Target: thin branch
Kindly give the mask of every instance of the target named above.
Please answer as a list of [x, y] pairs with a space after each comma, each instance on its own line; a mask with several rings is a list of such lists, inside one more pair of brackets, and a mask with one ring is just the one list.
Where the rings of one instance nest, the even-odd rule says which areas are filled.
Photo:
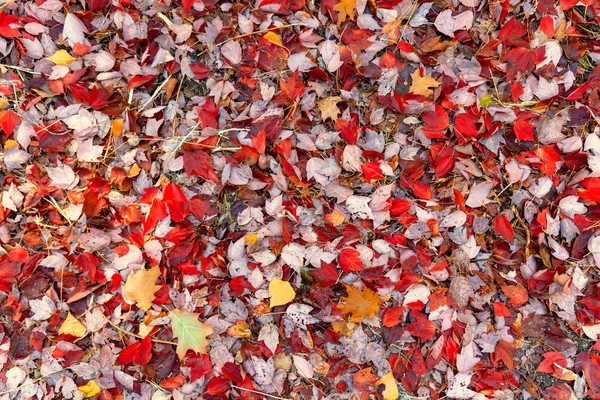
[[264, 396], [269, 398], [281, 400], [289, 400], [289, 398], [286, 398], [272, 395], [262, 392], [245, 388], [240, 387], [235, 385], [231, 385], [231, 387], [241, 391], [245, 391]]
[[[105, 315], [101, 312], [102, 316], [105, 318], [108, 323], [120, 332], [125, 334], [131, 336], [141, 339], [144, 339], [144, 337], [140, 335], [134, 333], [123, 329], [114, 323]], [[173, 345], [177, 345], [178, 344], [174, 342], [151, 338], [152, 341], [158, 343]]]
[[279, 29], [292, 27], [296, 26], [300, 26], [303, 25], [299, 23], [295, 23], [293, 24], [287, 24], [269, 28], [261, 30], [250, 32], [245, 34], [237, 35], [217, 44], [217, 46], [221, 46], [230, 41], [249, 36], [256, 34], [266, 33], [270, 31]]

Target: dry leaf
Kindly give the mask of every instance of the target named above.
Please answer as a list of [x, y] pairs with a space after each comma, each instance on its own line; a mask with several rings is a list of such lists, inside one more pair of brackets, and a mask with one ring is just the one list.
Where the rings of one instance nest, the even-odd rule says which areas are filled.
[[52, 62], [57, 65], [66, 65], [76, 60], [76, 58], [75, 58], [69, 54], [66, 50], [61, 49], [61, 50], [56, 51], [53, 55], [47, 58], [46, 59]]
[[69, 312], [65, 320], [59, 329], [59, 334], [67, 334], [72, 336], [79, 337], [79, 338], [84, 336], [86, 332], [86, 327], [80, 322]]
[[79, 386], [76, 388], [80, 391], [85, 394], [85, 398], [89, 398], [94, 396], [101, 392], [101, 389], [96, 382], [96, 380], [89, 380], [85, 385]]
[[353, 286], [347, 286], [348, 297], [343, 297], [340, 299], [344, 302], [337, 306], [340, 311], [345, 314], [352, 314], [349, 322], [354, 322], [359, 323], [363, 321], [365, 317], [372, 317], [380, 310], [381, 300], [377, 294], [367, 288], [361, 291]]
[[287, 304], [295, 298], [295, 292], [293, 288], [289, 282], [277, 279], [272, 281], [271, 281], [269, 285], [270, 305], [271, 308], [277, 306]]
[[418, 68], [413, 74], [411, 74], [412, 79], [412, 83], [410, 87], [410, 92], [416, 94], [422, 95], [428, 97], [433, 96], [433, 90], [430, 88], [436, 88], [442, 84], [433, 78], [427, 75], [422, 77]]
[[354, 16], [356, 11], [356, 0], [341, 0], [340, 3], [333, 6], [333, 9], [338, 12], [338, 24], [344, 22], [349, 16], [351, 20], [354, 20]]
[[160, 274], [160, 270], [158, 266], [156, 266], [149, 270], [142, 270], [131, 273], [128, 278], [124, 286], [123, 297], [127, 300], [136, 302], [138, 307], [146, 311], [150, 308], [155, 297], [155, 293], [161, 288], [157, 285], [155, 283]]
[[333, 96], [326, 98], [317, 102], [319, 111], [324, 122], [327, 118], [331, 118], [333, 122], [337, 121], [338, 117], [341, 112], [337, 106], [337, 103], [341, 102], [342, 98], [339, 96]]

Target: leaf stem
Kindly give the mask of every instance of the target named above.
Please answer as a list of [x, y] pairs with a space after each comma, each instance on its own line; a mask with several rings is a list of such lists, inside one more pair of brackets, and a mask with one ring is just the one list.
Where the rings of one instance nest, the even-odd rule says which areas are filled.
[[[129, 331], [125, 330], [121, 328], [110, 320], [105, 314], [101, 312], [102, 316], [105, 318], [108, 323], [120, 332], [125, 334], [131, 336], [141, 339], [145, 339], [142, 336]], [[174, 342], [151, 338], [152, 341], [157, 343], [173, 345], [177, 345], [178, 344]]]

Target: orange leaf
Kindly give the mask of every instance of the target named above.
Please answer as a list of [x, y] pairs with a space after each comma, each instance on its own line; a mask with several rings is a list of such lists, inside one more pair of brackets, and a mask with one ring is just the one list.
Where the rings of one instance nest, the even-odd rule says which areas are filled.
[[377, 294], [367, 288], [361, 291], [353, 286], [347, 286], [348, 297], [342, 297], [341, 299], [343, 302], [337, 306], [340, 311], [345, 314], [352, 314], [350, 321], [351, 322], [361, 323], [367, 316], [372, 317], [380, 310], [381, 300]]

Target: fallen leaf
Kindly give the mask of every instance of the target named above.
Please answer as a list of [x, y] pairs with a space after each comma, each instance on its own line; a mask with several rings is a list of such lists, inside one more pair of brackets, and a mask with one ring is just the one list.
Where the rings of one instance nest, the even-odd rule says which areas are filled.
[[395, 400], [399, 398], [399, 389], [398, 384], [394, 377], [392, 372], [388, 372], [387, 374], [382, 377], [377, 381], [376, 386], [384, 384], [385, 388], [382, 392], [380, 392], [384, 400]]
[[361, 290], [353, 286], [346, 286], [346, 287], [349, 296], [341, 298], [341, 303], [337, 306], [340, 311], [345, 314], [352, 314], [350, 322], [360, 323], [367, 317], [372, 317], [380, 310], [381, 300], [379, 296], [368, 288]]
[[160, 289], [160, 286], [156, 285], [156, 281], [160, 275], [160, 270], [158, 266], [156, 266], [149, 270], [143, 269], [130, 274], [123, 288], [123, 297], [127, 300], [136, 302], [138, 307], [146, 312], [150, 308], [155, 297], [155, 293]]
[[341, 102], [342, 98], [339, 96], [331, 96], [317, 102], [319, 111], [323, 120], [324, 121], [330, 117], [333, 122], [337, 121], [338, 117], [341, 112], [337, 106], [337, 103]]
[[66, 334], [77, 337], [81, 337], [85, 336], [86, 332], [86, 327], [80, 322], [69, 312], [66, 319], [62, 324], [59, 329], [59, 334]]
[[89, 380], [85, 385], [79, 386], [76, 388], [80, 391], [85, 395], [85, 398], [89, 398], [94, 396], [100, 393], [102, 390], [98, 385], [95, 380]]
[[340, 0], [340, 2], [334, 5], [333, 8], [338, 14], [338, 24], [345, 22], [348, 16], [352, 20], [354, 20], [354, 16], [356, 11], [356, 0]]
[[277, 279], [274, 279], [269, 284], [270, 306], [272, 309], [273, 307], [286, 304], [292, 301], [295, 297], [295, 292], [292, 286], [289, 282]]
[[76, 58], [72, 56], [65, 50], [61, 49], [62, 50], [57, 50], [52, 56], [45, 58], [48, 60], [52, 62], [57, 65], [66, 65], [72, 62], [77, 60]]
[[213, 331], [212, 326], [202, 323], [198, 320], [199, 314], [197, 314], [175, 309], [169, 312], [169, 316], [174, 337], [178, 339], [176, 352], [181, 360], [189, 349], [201, 354], [205, 354], [207, 343], [206, 336], [212, 335]]
[[427, 75], [422, 76], [418, 68], [411, 74], [412, 82], [409, 91], [412, 93], [422, 95], [428, 97], [433, 96], [433, 90], [430, 88], [436, 88], [442, 84], [433, 78]]

